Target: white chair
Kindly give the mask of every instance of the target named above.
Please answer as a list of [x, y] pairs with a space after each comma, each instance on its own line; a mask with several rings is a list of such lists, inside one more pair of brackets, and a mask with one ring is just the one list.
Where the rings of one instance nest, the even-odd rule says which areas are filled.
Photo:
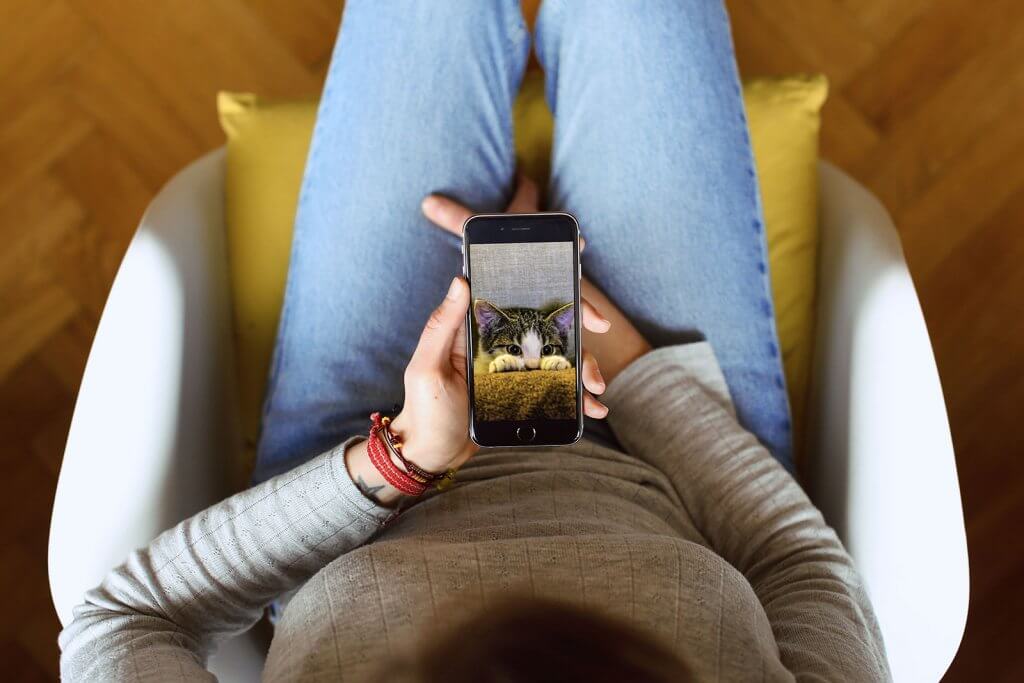
[[[810, 494], [846, 543], [866, 581], [885, 639], [892, 668], [897, 681], [936, 681], [943, 675], [959, 646], [969, 605], [967, 550], [956, 469], [943, 398], [926, 328], [895, 230], [885, 210], [863, 187], [829, 163], [820, 163], [821, 224], [820, 307], [809, 424]], [[73, 417], [54, 504], [49, 547], [49, 575], [53, 602], [64, 625], [83, 595], [134, 548], [145, 545], [161, 531], [229, 494], [227, 466], [241, 447], [233, 385], [230, 310], [223, 229], [223, 150], [217, 150], [191, 164], [163, 187], [146, 212], [115, 278], [89, 357]], [[268, 635], [249, 632], [226, 643], [209, 664], [222, 680], [257, 680]]]

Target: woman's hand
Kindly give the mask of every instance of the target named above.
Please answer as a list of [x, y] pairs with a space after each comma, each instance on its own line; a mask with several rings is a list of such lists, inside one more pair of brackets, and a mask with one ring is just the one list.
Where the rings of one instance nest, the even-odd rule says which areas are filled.
[[[610, 382], [633, 361], [650, 351], [650, 345], [622, 312], [594, 285], [585, 277], [581, 282], [584, 358], [584, 383], [588, 385], [588, 358], [595, 368], [600, 367], [601, 373]], [[451, 199], [438, 195], [431, 195], [424, 200], [422, 208], [426, 216], [439, 227], [461, 237], [463, 223], [473, 212]], [[533, 213], [539, 210], [537, 186], [528, 178], [520, 173], [516, 192], [506, 212], [511, 213]], [[585, 248], [585, 240], [580, 236], [580, 250]], [[590, 412], [584, 411], [594, 417], [604, 417]], [[615, 331], [609, 334], [604, 334], [610, 327]]]
[[[469, 439], [466, 317], [470, 302], [469, 285], [462, 277], [455, 277], [445, 298], [429, 317], [404, 375], [405, 405], [390, 425], [403, 444], [403, 455], [421, 468], [438, 473], [458, 468], [476, 452], [477, 446]], [[387, 483], [371, 464], [364, 442], [349, 448], [346, 454], [346, 463], [353, 480], [364, 494], [385, 506], [393, 503], [402, 495]], [[595, 358], [586, 349], [583, 354], [582, 378], [585, 389], [583, 401], [585, 415], [602, 419], [609, 410], [593, 396], [603, 393], [606, 386]], [[583, 328], [596, 333], [606, 332], [611, 324], [588, 301], [581, 301]], [[521, 191], [508, 210], [521, 212]], [[458, 224], [460, 231], [463, 218]]]

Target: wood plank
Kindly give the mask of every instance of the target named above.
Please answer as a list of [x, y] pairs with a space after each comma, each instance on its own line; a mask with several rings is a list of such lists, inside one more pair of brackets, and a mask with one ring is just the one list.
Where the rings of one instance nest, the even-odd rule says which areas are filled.
[[[950, 166], [945, 173], [933, 180], [912, 203], [894, 212], [912, 271], [918, 278], [931, 279], [938, 271], [956, 266], [956, 259], [948, 260], [977, 228], [983, 224], [1024, 185], [1024, 165], [1018, 163], [1024, 153], [1024, 128], [1013, 116], [1000, 119]], [[982, 260], [999, 257], [993, 254], [981, 256]], [[936, 298], [944, 302], [945, 295]]]
[[316, 71], [330, 59], [336, 34], [341, 21], [342, 4], [341, 0], [294, 0], [286, 4], [276, 0], [249, 0], [246, 4], [259, 18], [262, 22], [308, 70]]
[[[111, 45], [145, 77], [175, 114], [198, 136], [206, 149], [220, 144], [223, 138], [213, 108], [217, 91], [224, 89], [259, 92], [268, 96], [301, 96], [317, 92], [319, 83], [279, 41], [236, 0], [212, 0], [208, 2], [126, 4], [118, 0], [94, 0], [76, 6], [107, 43]], [[214, 27], [231, 26], [231, 31], [210, 31]]]
[[740, 0], [727, 0], [737, 61], [742, 75], [746, 77], [765, 75], [811, 72], [815, 71], [824, 73], [831, 78], [832, 74], [805, 59], [790, 41], [785, 38], [773, 24], [765, 22], [763, 18], [763, 8], [757, 3]]
[[79, 110], [92, 121], [111, 143], [108, 155], [123, 159], [138, 171], [149, 187], [155, 190], [174, 173], [206, 150], [208, 145], [175, 112], [168, 102], [136, 67], [132, 60], [108, 44], [100, 43], [69, 71], [65, 78], [66, 87]]
[[894, 39], [909, 26], [913, 25], [917, 19], [928, 15], [930, 11], [934, 11], [935, 0], [837, 0], [849, 14], [856, 17], [864, 32], [878, 45], [885, 45]]
[[1012, 113], [1024, 110], [1024, 69], [1020, 68], [1020, 55], [1024, 53], [1024, 22], [1018, 22], [1007, 39], [964, 63], [909, 116], [898, 121], [886, 135], [886, 143], [877, 147], [855, 170], [896, 214], [923, 193], [928, 186], [955, 164], [967, 147]]
[[88, 212], [90, 221], [100, 227], [103, 239], [125, 247], [131, 238], [148, 203], [159, 186], [147, 182], [136, 168], [124, 156], [108, 154], [113, 142], [104, 131], [97, 131], [66, 151], [52, 165], [50, 174], [60, 181], [62, 188], [81, 206]]
[[[827, 74], [831, 81], [840, 87], [872, 59], [878, 48], [860, 29], [858, 23], [846, 7], [831, 0], [815, 2], [800, 0], [776, 0], [770, 3], [734, 2], [728, 4], [735, 27], [740, 20], [745, 42], [753, 36], [767, 34], [761, 41], [770, 40], [770, 47], [759, 52], [762, 58], [758, 63], [765, 64], [764, 57], [779, 49], [783, 45], [804, 64], [814, 64], [815, 70]], [[787, 69], [775, 73], [784, 73], [792, 69]]]
[[[140, 219], [153, 194], [153, 189], [122, 156], [105, 154], [112, 144], [105, 134], [97, 133], [89, 137], [54, 164], [52, 173], [87, 212], [88, 218], [53, 251], [50, 271], [54, 281], [62, 284], [98, 320], [107, 297], [110, 286]], [[92, 268], [80, 268], [80, 263], [92, 263]]]
[[869, 66], [861, 71], [843, 90], [852, 103], [879, 127], [888, 129], [901, 119], [910, 116], [947, 79], [953, 76], [966, 61], [1009, 38], [1018, 26], [1014, 21], [1005, 21], [1019, 6], [1018, 0], [989, 0], [981, 12], [978, 5], [960, 0], [937, 0], [928, 13], [910, 27], [876, 56]]
[[46, 422], [54, 415], [62, 411], [73, 397], [62, 383], [41, 363], [34, 356], [29, 358], [5, 378], [0, 379], [0, 433], [5, 437], [0, 442], [0, 463], [23, 459], [30, 450], [38, 425]]
[[[47, 175], [38, 177], [18, 196], [0, 204], [0, 242], [6, 246], [0, 252], [0, 301], [9, 304], [16, 288], [37, 286], [46, 277], [39, 277], [47, 271], [43, 266], [47, 257], [84, 221], [84, 210], [55, 179]], [[0, 317], [4, 313], [0, 307]]]
[[856, 168], [864, 159], [880, 142], [881, 136], [878, 130], [855, 108], [846, 99], [841, 92], [831, 91], [822, 110], [822, 125], [820, 135], [820, 156], [836, 164], [845, 169]]
[[[3, 86], [0, 90], [0, 107], [4, 112], [20, 111], [38, 96], [40, 87], [56, 80], [75, 62], [83, 48], [92, 38], [88, 28], [63, 0], [38, 0], [34, 2], [14, 3], [0, 3], [0, 25], [16, 26], [18, 30], [4, 32], [3, 48], [0, 52], [0, 72], [3, 76]], [[40, 45], [59, 45], [62, 49], [40, 50]]]
[[27, 106], [0, 124], [0, 178], [6, 179], [0, 186], [0, 204], [4, 203], [11, 195], [44, 171], [48, 165], [86, 137], [93, 128], [92, 121], [79, 117], [68, 118], [67, 113], [73, 110], [72, 102], [64, 90], [56, 89], [47, 91]]
[[53, 334], [75, 316], [79, 310], [78, 302], [57, 285], [49, 284], [23, 295], [10, 306], [6, 306], [0, 321], [0, 339], [4, 340], [0, 348], [0, 380], [5, 378]]
[[[41, 345], [36, 354], [39, 361], [65, 388], [69, 396], [76, 396], [97, 326], [97, 319], [86, 312], [80, 312]], [[48, 424], [41, 428], [42, 432], [48, 433], [53, 429], [53, 425]], [[66, 423], [63, 433], [66, 437]], [[59, 456], [56, 461], [59, 466]]]
[[[980, 413], [991, 417], [991, 405], [1012, 405], [1013, 392], [1024, 388], [1020, 382], [1024, 375], [1020, 362], [1024, 355], [1024, 318], [1021, 313], [1021, 297], [1024, 293], [1024, 241], [1021, 237], [1021, 227], [1024, 223], [1024, 185], [1005, 204], [956, 248], [929, 276], [917, 279], [926, 314], [932, 322], [930, 326], [934, 349], [944, 371], [943, 380], [953, 397], [950, 409], [974, 414], [982, 404], [990, 407]], [[1013, 422], [1002, 426], [1007, 429], [1017, 422]]]
[[78, 312], [78, 304], [73, 297], [54, 283], [45, 266], [47, 259], [59, 245], [67, 240], [84, 218], [82, 209], [57, 182], [43, 175], [16, 203], [11, 200], [0, 206], [0, 240], [9, 245], [0, 255], [0, 381], [36, 350], [36, 348]]

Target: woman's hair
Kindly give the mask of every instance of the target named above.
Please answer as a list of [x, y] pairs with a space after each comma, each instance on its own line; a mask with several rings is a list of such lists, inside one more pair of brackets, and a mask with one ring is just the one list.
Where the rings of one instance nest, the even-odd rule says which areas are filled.
[[686, 665], [677, 655], [651, 636], [621, 621], [568, 603], [530, 597], [509, 597], [435, 638], [423, 643], [413, 658], [396, 660], [384, 673], [381, 680], [411, 683], [509, 683], [545, 681], [601, 683], [606, 682], [665, 683], [691, 680], [693, 676]]

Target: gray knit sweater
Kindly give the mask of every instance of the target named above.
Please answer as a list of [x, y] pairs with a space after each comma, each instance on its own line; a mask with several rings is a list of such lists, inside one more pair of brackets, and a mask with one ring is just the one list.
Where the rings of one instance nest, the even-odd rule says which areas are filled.
[[881, 681], [889, 678], [882, 640], [862, 583], [840, 542], [798, 485], [736, 421], [720, 369], [708, 344], [702, 343], [656, 350], [630, 365], [608, 388], [609, 421], [626, 453], [583, 442], [567, 448], [482, 451], [463, 468], [455, 488], [423, 497], [386, 526], [390, 512], [363, 498], [345, 471], [343, 445], [283, 475], [234, 496], [179, 524], [130, 557], [87, 596], [60, 637], [62, 674], [66, 680], [206, 680], [205, 659], [219, 641], [254, 624], [272, 599], [297, 588], [277, 627], [264, 671], [268, 681], [372, 679], [382, 660], [405, 649], [421, 635], [455, 622], [511, 590], [575, 600], [635, 623], [680, 652], [702, 680], [808, 679]]

